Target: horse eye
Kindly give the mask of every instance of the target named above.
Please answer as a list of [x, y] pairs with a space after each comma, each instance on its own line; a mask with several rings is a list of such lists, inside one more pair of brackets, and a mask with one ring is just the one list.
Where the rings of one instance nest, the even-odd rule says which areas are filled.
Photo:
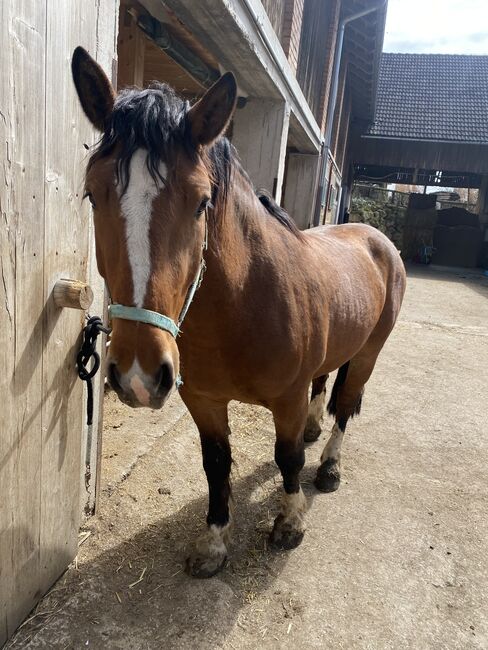
[[203, 199], [196, 213], [197, 216], [199, 216], [209, 207], [211, 207], [210, 199], [208, 198], [204, 198], [206, 199]]
[[87, 191], [84, 195], [83, 198], [83, 199], [88, 198], [89, 201], [93, 208], [95, 208], [96, 207], [94, 199], [92, 193]]

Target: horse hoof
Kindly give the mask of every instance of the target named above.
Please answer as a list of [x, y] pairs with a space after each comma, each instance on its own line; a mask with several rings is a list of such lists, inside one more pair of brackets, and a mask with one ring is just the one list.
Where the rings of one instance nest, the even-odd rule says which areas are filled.
[[302, 542], [304, 535], [304, 530], [300, 528], [294, 528], [290, 523], [286, 523], [280, 514], [276, 519], [269, 539], [272, 546], [279, 550], [290, 550], [297, 547]]
[[185, 570], [187, 574], [193, 577], [201, 579], [210, 578], [212, 577], [221, 571], [225, 565], [227, 560], [227, 555], [208, 557], [199, 554], [195, 554], [187, 558]]
[[322, 430], [317, 423], [308, 424], [308, 422], [304, 431], [304, 441], [308, 443], [314, 442], [320, 437]]
[[314, 482], [317, 489], [322, 492], [327, 493], [336, 491], [340, 485], [340, 472], [336, 462], [332, 459], [327, 459], [318, 469], [316, 477]]

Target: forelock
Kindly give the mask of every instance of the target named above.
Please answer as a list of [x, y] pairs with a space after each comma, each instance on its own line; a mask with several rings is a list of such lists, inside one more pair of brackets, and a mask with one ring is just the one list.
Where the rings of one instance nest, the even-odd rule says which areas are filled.
[[171, 87], [165, 84], [155, 82], [143, 90], [132, 88], [122, 90], [116, 98], [113, 110], [105, 132], [100, 141], [88, 164], [88, 170], [98, 160], [111, 154], [117, 148], [116, 169], [116, 180], [122, 184], [122, 192], [126, 191], [130, 178], [130, 164], [133, 154], [139, 149], [145, 149], [147, 153], [147, 164], [149, 172], [155, 181], [162, 180], [159, 172], [160, 162], [167, 164], [174, 158], [178, 146], [182, 146], [190, 156], [195, 154], [187, 130], [185, 118], [190, 104], [178, 97]]
[[137, 150], [142, 149], [147, 151], [146, 163], [150, 174], [155, 182], [165, 182], [159, 171], [162, 162], [170, 169], [175, 160], [178, 149], [182, 149], [193, 160], [200, 159], [208, 169], [213, 183], [213, 203], [222, 205], [226, 200], [235, 150], [226, 138], [220, 138], [208, 149], [200, 150], [194, 147], [186, 115], [190, 107], [189, 102], [180, 98], [171, 87], [164, 83], [154, 82], [144, 90], [133, 88], [123, 89], [116, 98], [113, 110], [104, 133], [88, 163], [87, 173], [95, 162], [116, 152], [115, 165], [116, 182], [121, 183], [120, 194], [124, 195], [130, 180], [130, 165], [132, 157]]

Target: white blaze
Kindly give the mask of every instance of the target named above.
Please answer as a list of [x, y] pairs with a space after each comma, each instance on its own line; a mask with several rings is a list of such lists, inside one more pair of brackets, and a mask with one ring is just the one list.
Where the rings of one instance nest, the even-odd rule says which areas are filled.
[[149, 406], [150, 402], [150, 394], [146, 387], [146, 383], [149, 379], [142, 369], [137, 359], [135, 359], [127, 374], [125, 375], [124, 380], [132, 390], [141, 405], [145, 406]]
[[130, 381], [130, 385], [132, 389], [140, 404], [148, 406], [150, 402], [150, 394], [145, 387], [145, 386], [139, 375], [133, 375]]
[[[129, 261], [132, 273], [133, 289], [133, 301], [136, 307], [141, 308], [143, 304], [151, 269], [151, 260], [149, 234], [153, 203], [161, 189], [160, 183], [156, 183], [149, 173], [146, 163], [147, 151], [143, 149], [138, 149], [131, 158], [129, 183], [126, 191], [120, 198], [121, 209], [122, 215], [126, 222], [126, 235]], [[161, 162], [159, 170], [161, 176], [166, 177], [166, 166]]]

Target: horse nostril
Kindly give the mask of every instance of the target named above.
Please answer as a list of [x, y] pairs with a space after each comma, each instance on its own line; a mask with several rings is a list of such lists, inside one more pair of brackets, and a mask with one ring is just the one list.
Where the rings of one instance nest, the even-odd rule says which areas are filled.
[[117, 391], [122, 389], [120, 381], [120, 374], [116, 366], [116, 362], [110, 362], [108, 366], [107, 376], [109, 383], [113, 389]]
[[161, 366], [156, 378], [156, 384], [158, 388], [158, 394], [164, 394], [168, 393], [171, 389], [174, 383], [174, 375], [173, 366], [171, 363], [165, 362]]

